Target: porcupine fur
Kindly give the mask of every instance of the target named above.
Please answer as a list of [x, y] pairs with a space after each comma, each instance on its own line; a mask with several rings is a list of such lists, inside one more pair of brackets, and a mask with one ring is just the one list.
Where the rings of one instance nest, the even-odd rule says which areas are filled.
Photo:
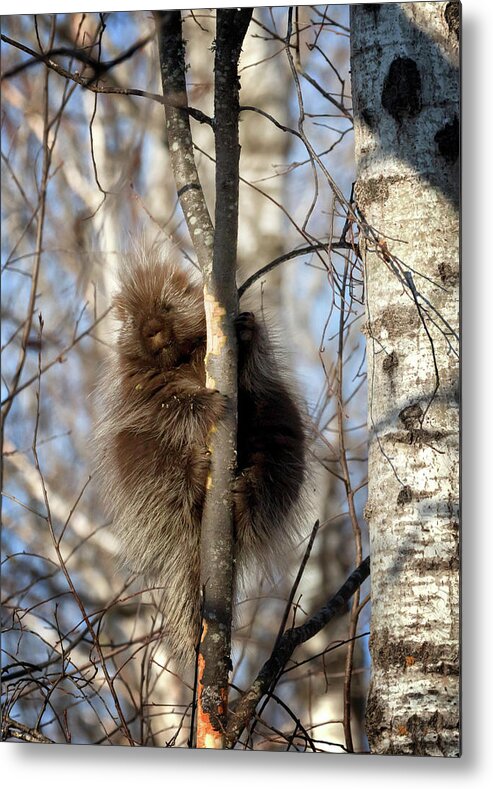
[[[167, 640], [173, 654], [182, 665], [193, 661], [200, 628], [199, 558], [200, 528], [209, 460], [206, 443], [209, 430], [221, 418], [227, 406], [223, 394], [205, 388], [206, 325], [201, 284], [174, 260], [161, 258], [154, 252], [122, 260], [119, 288], [112, 303], [118, 326], [116, 341], [98, 388], [100, 397], [100, 417], [96, 432], [100, 488], [131, 568], [162, 589], [162, 604]], [[238, 422], [237, 473], [234, 488], [235, 570], [238, 578], [260, 568], [268, 574], [292, 545], [297, 533], [306, 471], [306, 433], [302, 412], [265, 329], [252, 313], [241, 313], [236, 320], [238, 347]]]

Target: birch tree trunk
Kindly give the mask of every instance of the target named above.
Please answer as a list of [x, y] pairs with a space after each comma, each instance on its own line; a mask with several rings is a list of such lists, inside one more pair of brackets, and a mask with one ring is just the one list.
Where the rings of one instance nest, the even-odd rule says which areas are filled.
[[459, 283], [459, 5], [455, 3], [422, 3], [356, 5], [351, 8], [351, 57], [358, 175], [355, 193], [363, 224], [361, 248], [366, 269], [367, 343], [369, 406], [369, 488], [366, 515], [369, 523], [372, 567], [371, 683], [367, 708], [367, 732], [372, 753], [459, 756], [459, 532], [458, 521], [459, 479], [459, 367], [458, 363]]

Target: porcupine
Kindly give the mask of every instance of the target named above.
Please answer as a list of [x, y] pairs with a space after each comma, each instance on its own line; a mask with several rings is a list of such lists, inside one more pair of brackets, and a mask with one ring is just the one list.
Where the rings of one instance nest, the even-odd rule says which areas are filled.
[[[119, 327], [116, 342], [99, 386], [101, 414], [96, 432], [100, 485], [127, 560], [133, 569], [161, 588], [166, 637], [173, 654], [182, 665], [193, 661], [200, 628], [199, 554], [200, 528], [209, 462], [206, 440], [209, 430], [222, 416], [227, 405], [222, 393], [205, 388], [206, 324], [202, 286], [177, 264], [154, 253], [122, 260], [119, 289], [112, 303]], [[306, 471], [306, 433], [301, 409], [281, 368], [264, 326], [248, 311], [236, 318], [238, 346], [238, 424], [237, 475], [233, 486], [236, 576], [260, 567], [268, 572], [293, 543]]]

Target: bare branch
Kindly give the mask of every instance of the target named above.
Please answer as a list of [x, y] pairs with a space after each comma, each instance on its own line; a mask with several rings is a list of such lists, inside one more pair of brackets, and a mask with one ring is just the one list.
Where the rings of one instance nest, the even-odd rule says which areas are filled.
[[2, 722], [2, 740], [6, 740], [13, 738], [27, 742], [33, 742], [49, 744], [53, 744], [54, 741], [45, 736], [38, 730], [27, 726], [21, 723], [16, 721], [9, 716], [6, 716]]
[[[72, 50], [68, 48], [59, 48], [43, 54], [36, 52], [25, 45], [2, 34], [1, 38], [7, 43], [31, 55], [33, 59], [2, 75], [2, 80], [13, 76], [27, 66], [36, 63], [41, 62], [59, 75], [71, 80], [86, 89], [97, 94], [108, 94], [126, 96], [133, 96], [146, 98], [166, 106], [180, 108], [197, 121], [212, 126], [212, 119], [200, 110], [189, 106], [184, 107], [178, 102], [173, 101], [172, 97], [164, 98], [160, 95], [145, 90], [130, 88], [123, 88], [115, 85], [101, 84], [98, 79], [116, 65], [116, 61], [121, 62], [127, 58], [122, 55], [114, 61], [103, 63], [87, 56], [83, 58], [77, 54], [78, 50]], [[68, 70], [52, 59], [53, 55], [60, 54], [73, 55], [96, 70], [96, 75], [89, 78], [75, 72]], [[131, 54], [133, 55], [140, 47], [133, 46]], [[147, 44], [148, 37], [143, 41]]]
[[243, 730], [254, 714], [257, 705], [263, 696], [276, 681], [277, 677], [283, 669], [296, 647], [313, 637], [341, 611], [349, 600], [370, 574], [370, 560], [368, 556], [349, 577], [336, 594], [315, 614], [307, 620], [304, 624], [286, 631], [275, 647], [270, 657], [263, 666], [250, 688], [242, 697], [235, 711], [231, 715], [226, 734], [227, 743], [229, 748], [234, 747]]
[[136, 42], [128, 48], [116, 58], [108, 61], [101, 61], [88, 54], [85, 48], [57, 47], [51, 47], [48, 52], [41, 53], [37, 53], [25, 46], [2, 34], [1, 39], [14, 46], [31, 55], [32, 59], [21, 63], [2, 75], [2, 79], [8, 79], [18, 74], [28, 68], [40, 62], [44, 62], [48, 65], [54, 56], [67, 56], [78, 60], [94, 69], [94, 75], [91, 79], [96, 80], [116, 66], [130, 58], [138, 51], [148, 44], [154, 38], [154, 34], [146, 36]]
[[178, 196], [197, 255], [200, 267], [204, 270], [211, 265], [214, 239], [214, 231], [199, 178], [194, 158], [193, 145], [188, 115], [188, 104], [185, 75], [185, 55], [182, 37], [181, 11], [155, 11], [154, 15], [158, 36], [158, 42], [166, 121], [166, 129], [172, 170], [174, 175]]
[[348, 250], [353, 249], [353, 245], [348, 242], [342, 241], [323, 244], [325, 243], [314, 243], [308, 246], [293, 250], [278, 257], [264, 266], [248, 278], [238, 289], [238, 297], [240, 298], [252, 285], [266, 274], [284, 262], [290, 260], [319, 251], [331, 251]]

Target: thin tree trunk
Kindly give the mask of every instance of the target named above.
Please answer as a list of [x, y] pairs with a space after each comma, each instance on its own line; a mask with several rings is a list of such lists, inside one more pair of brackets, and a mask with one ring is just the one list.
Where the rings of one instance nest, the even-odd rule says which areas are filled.
[[457, 3], [421, 3], [356, 5], [351, 8], [352, 72], [358, 176], [355, 192], [362, 219], [362, 250], [366, 271], [368, 388], [369, 392], [369, 491], [366, 515], [369, 523], [372, 564], [371, 684], [367, 708], [367, 732], [372, 753], [457, 756], [459, 752], [459, 447], [458, 336], [459, 311], [459, 7]]
[[197, 748], [223, 748], [225, 744], [231, 636], [234, 550], [232, 485], [236, 466], [237, 401], [237, 361], [234, 319], [237, 315], [236, 258], [238, 222], [239, 165], [240, 149], [238, 137], [239, 98], [238, 60], [253, 10], [248, 9], [221, 9], [217, 11], [215, 50], [214, 119], [216, 171], [215, 231], [211, 224], [195, 164], [188, 114], [181, 11], [155, 12], [164, 97], [176, 106], [166, 106], [166, 127], [172, 167], [181, 204], [204, 278], [204, 302], [207, 325], [206, 386], [210, 389], [219, 389], [227, 400], [227, 414], [209, 435], [208, 442], [211, 462], [201, 527], [201, 586], [203, 593], [202, 632], [198, 658]]
[[252, 9], [218, 9], [216, 28], [215, 85], [215, 117], [216, 189], [214, 250], [212, 267], [204, 268], [204, 296], [208, 333], [206, 364], [206, 387], [219, 388], [228, 399], [228, 411], [210, 437], [211, 464], [201, 528], [201, 582], [204, 598], [198, 674], [197, 748], [225, 748], [231, 639], [234, 549], [232, 485], [236, 468], [237, 408], [237, 361], [234, 319], [237, 314], [236, 259], [238, 220], [239, 170], [240, 149], [238, 135], [239, 97], [238, 62], [244, 37], [251, 17]]
[[154, 12], [157, 32], [162, 83], [164, 100], [170, 103], [165, 105], [166, 133], [172, 169], [181, 206], [195, 250], [201, 270], [211, 267], [214, 232], [196, 167], [188, 110], [188, 101], [185, 74], [186, 70], [184, 44], [182, 36], [181, 10]]

